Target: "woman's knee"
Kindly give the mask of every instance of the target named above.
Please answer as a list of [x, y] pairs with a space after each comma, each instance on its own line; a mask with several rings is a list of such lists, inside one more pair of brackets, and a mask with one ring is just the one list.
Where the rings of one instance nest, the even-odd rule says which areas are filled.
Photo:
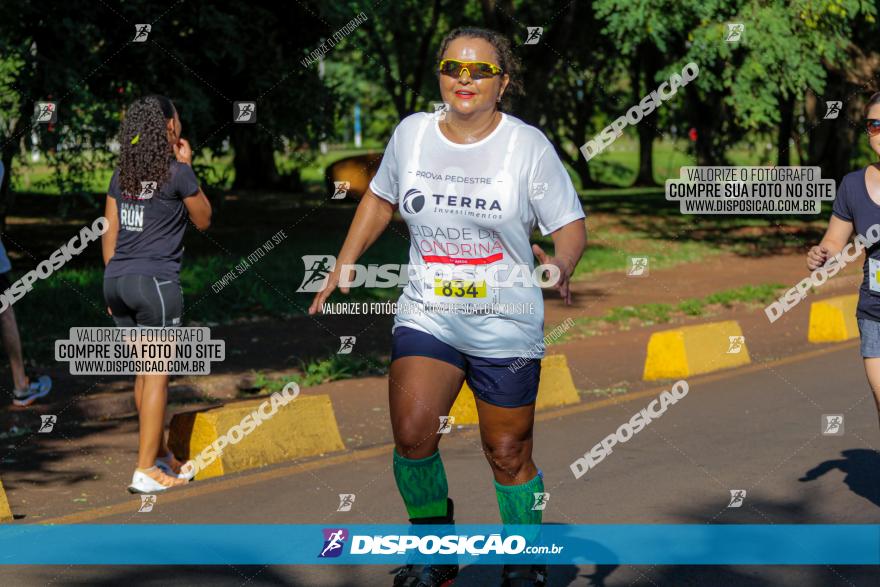
[[421, 419], [417, 420], [409, 418], [404, 418], [394, 426], [394, 439], [397, 450], [400, 455], [409, 458], [421, 458], [432, 455], [437, 449], [438, 441], [436, 428]]
[[487, 459], [494, 468], [516, 477], [524, 466], [531, 461], [532, 441], [531, 437], [521, 438], [515, 436], [504, 435], [483, 441], [484, 447]]

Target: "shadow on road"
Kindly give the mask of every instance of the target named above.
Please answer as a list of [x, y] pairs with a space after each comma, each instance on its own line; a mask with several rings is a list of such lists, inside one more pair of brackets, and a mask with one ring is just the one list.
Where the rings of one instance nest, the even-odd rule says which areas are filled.
[[830, 460], [823, 462], [807, 472], [799, 481], [804, 482], [812, 481], [837, 468], [846, 475], [844, 482], [852, 492], [870, 501], [876, 506], [880, 506], [880, 452], [866, 449], [849, 449], [841, 452], [843, 459]]

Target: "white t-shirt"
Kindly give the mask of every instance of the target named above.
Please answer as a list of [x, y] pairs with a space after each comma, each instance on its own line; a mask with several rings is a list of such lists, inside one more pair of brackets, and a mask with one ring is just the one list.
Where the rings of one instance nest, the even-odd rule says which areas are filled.
[[[543, 357], [543, 290], [517, 277], [504, 281], [512, 272], [530, 276], [536, 264], [529, 237], [536, 224], [544, 236], [586, 215], [568, 174], [544, 133], [514, 117], [502, 113], [502, 119], [490, 135], [472, 144], [451, 143], [440, 131], [438, 115], [417, 112], [402, 120], [395, 130], [370, 188], [378, 196], [399, 206], [399, 211], [408, 226], [411, 244], [409, 256], [410, 278], [399, 299], [393, 327], [405, 326], [426, 332], [466, 354], [488, 358]], [[480, 272], [495, 266], [504, 270], [487, 281]]]

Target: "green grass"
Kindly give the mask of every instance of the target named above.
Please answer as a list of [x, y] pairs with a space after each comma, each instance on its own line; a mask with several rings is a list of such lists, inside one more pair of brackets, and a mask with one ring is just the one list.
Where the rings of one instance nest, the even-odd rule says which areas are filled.
[[267, 395], [280, 391], [291, 381], [297, 383], [301, 388], [310, 387], [338, 380], [375, 375], [383, 375], [387, 373], [389, 362], [377, 356], [334, 355], [330, 357], [302, 364], [301, 373], [288, 377], [270, 377], [261, 372], [254, 372], [253, 388], [260, 390], [255, 393], [239, 393], [244, 397]]
[[574, 326], [555, 340], [554, 344], [597, 334], [607, 325], [625, 329], [635, 326], [645, 326], [668, 323], [678, 316], [702, 316], [710, 314], [714, 305], [729, 308], [738, 303], [765, 305], [778, 298], [779, 292], [787, 287], [780, 284], [764, 284], [754, 286], [750, 285], [714, 293], [703, 298], [695, 298], [684, 300], [678, 304], [652, 303], [613, 308], [607, 311], [604, 316], [574, 318]]
[[[636, 178], [638, 162], [638, 142], [634, 132], [622, 136], [613, 143], [610, 148], [590, 161], [593, 177], [599, 182], [622, 187], [631, 185]], [[696, 159], [689, 153], [692, 148], [689, 140], [680, 138], [674, 141], [670, 139], [655, 141], [653, 148], [654, 180], [661, 184], [667, 179], [678, 177], [680, 167], [697, 165]], [[769, 151], [744, 143], [731, 149], [726, 153], [731, 165], [762, 165], [774, 162], [776, 158], [775, 147]], [[799, 165], [796, 150], [791, 150], [792, 165]], [[757, 139], [753, 144], [761, 141]]]

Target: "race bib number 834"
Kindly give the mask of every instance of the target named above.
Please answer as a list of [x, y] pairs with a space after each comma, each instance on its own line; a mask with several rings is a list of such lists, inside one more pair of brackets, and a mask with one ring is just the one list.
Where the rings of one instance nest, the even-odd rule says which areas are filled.
[[435, 278], [434, 283], [434, 295], [438, 297], [449, 298], [487, 298], [487, 289], [485, 281], [457, 280], [444, 280]]

